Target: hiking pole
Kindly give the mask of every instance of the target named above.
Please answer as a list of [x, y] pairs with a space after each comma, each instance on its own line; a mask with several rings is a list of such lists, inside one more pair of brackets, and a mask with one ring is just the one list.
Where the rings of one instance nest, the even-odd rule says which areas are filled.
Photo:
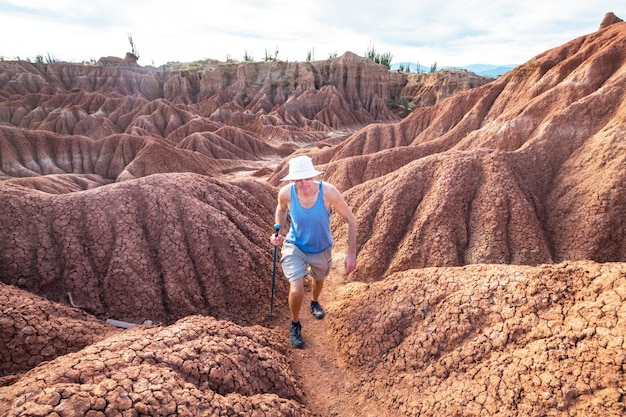
[[[273, 302], [274, 298], [275, 278], [276, 269], [277, 251], [277, 246], [274, 246], [273, 265], [273, 269], [271, 285], [271, 291], [270, 308], [269, 317], [273, 317]], [[274, 225], [275, 231], [275, 237], [278, 237], [279, 230], [281, 226], [281, 225], [277, 223]]]

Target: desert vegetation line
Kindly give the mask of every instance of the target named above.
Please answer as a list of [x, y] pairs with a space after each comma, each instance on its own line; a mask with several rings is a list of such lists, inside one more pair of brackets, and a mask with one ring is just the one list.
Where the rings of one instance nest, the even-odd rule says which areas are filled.
[[[385, 52], [381, 53], [376, 50], [374, 43], [371, 42], [363, 55], [378, 64], [384, 65], [390, 70], [393, 56], [392, 52]], [[60, 61], [48, 52], [46, 56], [38, 54], [33, 58], [28, 57], [24, 60], [28, 62], [51, 64]], [[263, 60], [266, 62], [270, 61], [274, 62], [278, 61], [279, 48], [276, 46], [273, 53], [270, 53], [269, 49], [265, 48], [265, 55]], [[128, 33], [127, 37], [131, 47], [131, 54], [139, 60], [139, 54], [131, 33]], [[244, 49], [243, 62], [254, 62], [254, 56]], [[409, 62], [405, 67], [404, 63], [399, 65], [398, 70], [402, 72], [411, 72], [411, 66]], [[314, 61], [314, 48], [307, 51], [306, 62]], [[80, 62], [85, 65], [94, 65], [98, 62], [93, 58]], [[436, 62], [431, 65], [430, 70], [431, 73], [436, 72], [437, 68]], [[416, 73], [422, 73], [421, 66], [418, 61], [416, 64]], [[337, 52], [333, 52], [329, 54], [328, 59], [332, 59], [337, 57]], [[231, 55], [227, 54], [226, 62], [233, 62]], [[0, 61], [5, 61], [5, 57], [0, 54]], [[21, 61], [21, 57], [17, 56], [13, 60]]]

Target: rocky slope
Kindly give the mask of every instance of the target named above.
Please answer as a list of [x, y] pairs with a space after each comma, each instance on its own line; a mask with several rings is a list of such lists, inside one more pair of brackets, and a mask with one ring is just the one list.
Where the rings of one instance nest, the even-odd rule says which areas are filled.
[[[608, 14], [598, 31], [549, 50], [495, 81], [432, 76], [418, 81], [350, 53], [333, 60], [305, 63], [213, 63], [200, 71], [158, 71], [127, 65], [122, 67], [0, 62], [0, 282], [1, 322], [0, 403], [5, 414], [113, 415], [117, 413], [203, 415], [314, 415], [291, 364], [292, 351], [267, 315], [272, 261], [269, 243], [277, 190], [290, 156], [307, 153], [343, 193], [358, 219], [358, 266], [329, 304], [328, 328], [339, 359], [359, 381], [359, 399], [371, 398], [393, 415], [623, 415], [626, 257], [625, 51], [626, 23]], [[286, 315], [287, 283], [276, 279], [276, 315]], [[345, 248], [345, 226], [334, 216], [337, 266]], [[403, 96], [416, 107], [402, 120], [396, 107]], [[144, 325], [121, 331], [103, 322], [113, 319]]]
[[355, 283], [345, 287], [329, 313], [330, 325], [340, 353], [350, 365], [362, 371], [362, 398], [374, 397], [389, 409], [408, 416], [480, 415], [487, 414], [491, 416], [576, 415], [616, 416], [624, 413], [624, 365], [626, 358], [624, 346], [626, 283], [626, 265], [622, 263], [599, 264], [586, 261], [534, 267], [502, 265], [471, 265], [466, 267], [413, 269], [389, 275], [384, 280], [373, 284]]
[[209, 317], [190, 316], [168, 327], [137, 327], [95, 343], [77, 353], [70, 353], [42, 364], [33, 371], [25, 374], [10, 386], [10, 395], [0, 391], [0, 403], [6, 416], [33, 415], [121, 415], [130, 413], [134, 415], [253, 415], [270, 411], [269, 415], [309, 415], [302, 405], [302, 392], [298, 386], [285, 355], [286, 343], [278, 334], [259, 326], [243, 328], [229, 322], [221, 322]]

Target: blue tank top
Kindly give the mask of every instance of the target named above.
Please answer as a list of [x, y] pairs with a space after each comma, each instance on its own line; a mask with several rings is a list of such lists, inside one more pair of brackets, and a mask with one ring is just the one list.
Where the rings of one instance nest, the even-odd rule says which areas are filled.
[[330, 213], [328, 212], [324, 203], [322, 182], [320, 180], [318, 196], [313, 206], [309, 208], [302, 207], [298, 199], [295, 184], [292, 184], [290, 195], [290, 205], [289, 209], [290, 221], [290, 228], [286, 238], [287, 242], [295, 244], [302, 252], [314, 254], [323, 252], [332, 247], [333, 243], [330, 227]]

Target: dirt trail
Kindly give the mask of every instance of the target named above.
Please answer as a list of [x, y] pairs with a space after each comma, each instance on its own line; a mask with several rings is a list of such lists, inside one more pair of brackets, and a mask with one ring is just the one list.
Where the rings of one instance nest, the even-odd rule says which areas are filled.
[[[294, 368], [299, 378], [306, 397], [306, 407], [317, 417], [331, 417], [335, 416], [350, 417], [377, 417], [389, 415], [373, 402], [361, 397], [359, 388], [362, 382], [347, 369], [335, 350], [333, 341], [325, 320], [316, 320], [309, 311], [310, 293], [310, 278], [307, 276], [306, 293], [300, 317], [305, 348], [301, 350], [292, 348], [290, 352]], [[341, 273], [342, 265], [336, 265], [326, 281], [324, 289], [320, 298], [320, 303], [324, 306], [328, 306], [334, 301], [336, 292], [344, 283]], [[278, 317], [277, 327], [281, 328], [288, 338], [288, 330], [289, 316]]]
[[[311, 277], [305, 277], [305, 294], [300, 315], [300, 321], [302, 325], [302, 333], [305, 344], [304, 349], [290, 348], [288, 354], [304, 391], [307, 409], [316, 417], [379, 417], [393, 414], [386, 411], [373, 401], [363, 397], [360, 393], [361, 380], [346, 368], [335, 349], [333, 340], [325, 320], [318, 320], [313, 317], [309, 309], [311, 286]], [[346, 283], [343, 273], [343, 261], [345, 254], [336, 248], [333, 251], [333, 267], [326, 281], [319, 301], [325, 309], [333, 303], [338, 290]], [[288, 309], [281, 311], [274, 310], [273, 327], [284, 333], [284, 337], [288, 339], [290, 318]], [[269, 181], [266, 174], [255, 178], [263, 182]], [[276, 279], [285, 279], [278, 270]], [[247, 172], [238, 176], [248, 176]], [[270, 170], [274, 169], [276, 165], [271, 165]]]

